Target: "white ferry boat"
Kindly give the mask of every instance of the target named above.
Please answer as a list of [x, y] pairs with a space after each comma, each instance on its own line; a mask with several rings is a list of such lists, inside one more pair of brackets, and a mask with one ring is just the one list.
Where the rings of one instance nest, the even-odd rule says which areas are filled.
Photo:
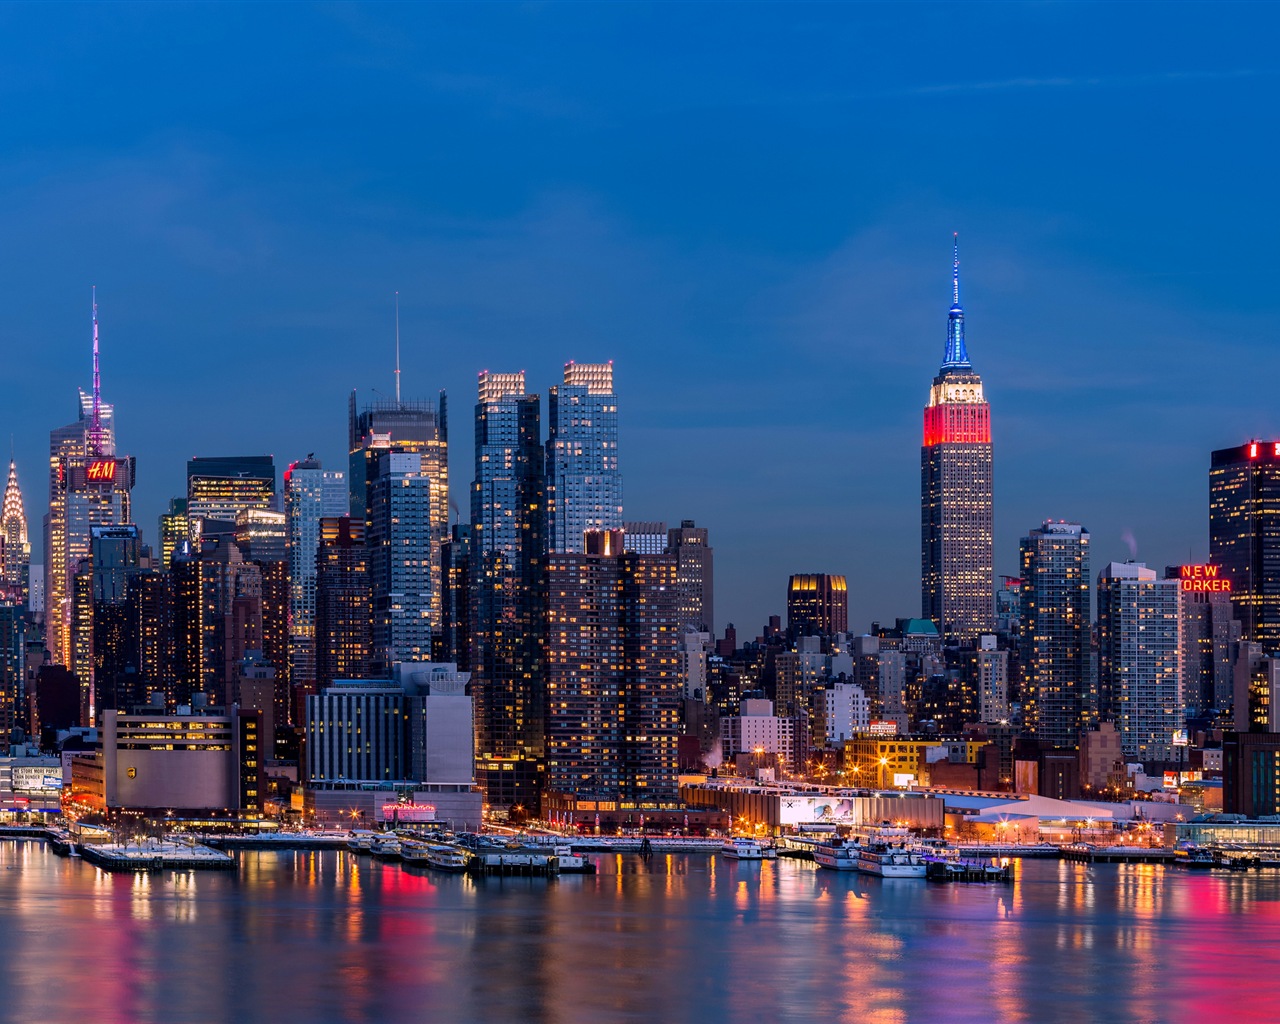
[[764, 860], [764, 851], [760, 844], [753, 839], [742, 837], [729, 837], [721, 847], [721, 854], [727, 858], [741, 860]]
[[426, 843], [410, 839], [402, 839], [400, 843], [400, 858], [407, 865], [423, 867], [428, 863], [428, 852]]
[[913, 848], [905, 843], [898, 844], [881, 841], [872, 841], [862, 846], [859, 855], [858, 870], [864, 873], [886, 878], [925, 878], [927, 866], [919, 850]]
[[812, 850], [815, 862], [821, 867], [841, 871], [858, 871], [861, 846], [856, 842], [843, 839], [838, 836], [833, 836], [813, 845]]
[[346, 842], [347, 848], [354, 853], [367, 854], [371, 852], [371, 847], [382, 833], [366, 830], [352, 830]]
[[426, 844], [426, 862], [429, 867], [437, 870], [451, 872], [462, 872], [467, 869], [469, 856], [466, 851], [453, 846], [438, 844]]
[[376, 859], [392, 861], [401, 859], [401, 843], [399, 838], [392, 834], [374, 841], [370, 847], [369, 851]]

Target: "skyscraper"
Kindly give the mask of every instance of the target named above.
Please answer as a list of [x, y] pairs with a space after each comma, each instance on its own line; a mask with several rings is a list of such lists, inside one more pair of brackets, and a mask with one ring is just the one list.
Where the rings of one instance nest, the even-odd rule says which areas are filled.
[[339, 680], [359, 678], [367, 674], [372, 648], [371, 621], [371, 592], [363, 521], [342, 516], [322, 518], [319, 523], [319, 542], [317, 554], [315, 630], [315, 681], [317, 691]]
[[1028, 699], [1024, 711], [1026, 722], [1046, 746], [1063, 749], [1076, 748], [1081, 729], [1095, 716], [1090, 691], [1090, 603], [1089, 532], [1077, 523], [1045, 521], [1041, 528], [1032, 530], [1020, 541], [1022, 616], [1019, 649], [1023, 664], [1023, 687]]
[[526, 395], [524, 373], [496, 374], [484, 370], [479, 376], [475, 423], [475, 479], [472, 487], [469, 578], [473, 602], [469, 625], [479, 776], [490, 804], [536, 806], [538, 782], [544, 754], [545, 690], [542, 661], [545, 626], [544, 574], [546, 563], [544, 484], [539, 395]]
[[247, 509], [274, 510], [276, 492], [274, 463], [271, 456], [241, 456], [237, 457], [196, 457], [187, 462], [187, 516], [193, 540], [200, 535], [200, 523], [203, 519], [234, 524], [239, 512]]
[[682, 627], [692, 626], [698, 630], [714, 634], [714, 552], [709, 541], [709, 531], [704, 527], [697, 527], [693, 520], [682, 520], [680, 526], [670, 528], [667, 533], [667, 551], [676, 557], [678, 580], [677, 585], [679, 618]]
[[10, 588], [20, 588], [22, 600], [25, 604], [29, 598], [30, 547], [27, 524], [15, 461], [11, 459], [8, 478], [0, 508], [0, 538], [3, 555], [3, 583]]
[[547, 712], [547, 790], [580, 798], [635, 801], [641, 804], [673, 800], [677, 793], [677, 740], [681, 691], [677, 668], [676, 562], [673, 556], [624, 553], [622, 531], [589, 532], [583, 553], [549, 555], [548, 561]]
[[787, 632], [793, 638], [801, 636], [828, 636], [848, 631], [848, 592], [846, 576], [841, 575], [819, 574], [799, 574], [790, 576], [787, 595]]
[[618, 404], [613, 388], [613, 364], [579, 364], [572, 362], [565, 364], [563, 385], [549, 389], [549, 428], [546, 464], [549, 549], [558, 552], [582, 553], [585, 530], [620, 530], [623, 526], [622, 514], [623, 496], [618, 450]]
[[934, 621], [947, 644], [969, 641], [993, 629], [993, 468], [989, 402], [985, 400], [981, 376], [973, 371], [965, 346], [964, 315], [959, 296], [958, 242], [953, 259], [953, 300], [948, 319], [948, 337], [941, 369], [934, 379], [924, 416], [923, 445], [921, 451], [922, 573], [922, 616]]
[[[95, 526], [113, 526], [131, 521], [130, 495], [137, 466], [131, 457], [116, 456], [113, 407], [101, 401], [99, 358], [99, 328], [95, 296], [93, 307], [93, 388], [91, 394], [79, 393], [79, 420], [50, 432], [50, 508], [45, 520], [46, 611], [47, 644], [54, 665], [72, 665], [73, 578], [90, 555], [91, 529]], [[87, 695], [88, 679], [80, 681]]]
[[449, 519], [447, 397], [441, 390], [439, 409], [431, 402], [411, 401], [377, 402], [358, 412], [354, 391], [349, 406], [349, 492], [351, 516], [365, 520], [373, 591], [375, 656], [389, 666], [393, 661], [430, 660], [432, 639], [441, 630], [441, 548], [448, 536]]
[[317, 555], [319, 550], [321, 517], [340, 517], [348, 512], [349, 502], [344, 475], [340, 472], [326, 471], [312, 455], [303, 460], [292, 463], [284, 473], [284, 500], [287, 529], [287, 547], [289, 590], [288, 605], [290, 678], [296, 684], [316, 681], [315, 637]]
[[1178, 579], [1158, 579], [1156, 572], [1139, 563], [1110, 563], [1098, 576], [1098, 658], [1099, 718], [1116, 722], [1123, 752], [1144, 762], [1174, 760], [1174, 733], [1184, 727], [1184, 704], [1180, 666], [1181, 654], [1180, 584]]
[[1209, 558], [1229, 582], [1231, 598], [1246, 641], [1258, 642], [1266, 654], [1280, 653], [1280, 441], [1251, 441], [1238, 447], [1213, 451], [1209, 479]]

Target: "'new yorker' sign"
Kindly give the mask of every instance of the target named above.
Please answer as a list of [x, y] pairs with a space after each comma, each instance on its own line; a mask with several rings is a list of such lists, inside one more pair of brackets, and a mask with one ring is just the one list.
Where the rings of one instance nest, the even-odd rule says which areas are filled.
[[1180, 581], [1182, 590], [1190, 592], [1215, 592], [1230, 593], [1232, 589], [1230, 578], [1220, 576], [1220, 566], [1202, 564], [1180, 566]]

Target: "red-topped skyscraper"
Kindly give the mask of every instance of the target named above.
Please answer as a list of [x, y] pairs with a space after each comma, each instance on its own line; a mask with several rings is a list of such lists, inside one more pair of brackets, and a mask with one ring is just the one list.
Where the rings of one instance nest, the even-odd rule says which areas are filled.
[[953, 302], [949, 312], [947, 345], [940, 371], [934, 379], [923, 419], [923, 443], [921, 451], [922, 575], [922, 617], [933, 620], [948, 645], [966, 641], [994, 628], [993, 583], [993, 467], [989, 405], [985, 398], [981, 377], [973, 370], [967, 354], [964, 333], [964, 316], [959, 297], [958, 238], [953, 259]]

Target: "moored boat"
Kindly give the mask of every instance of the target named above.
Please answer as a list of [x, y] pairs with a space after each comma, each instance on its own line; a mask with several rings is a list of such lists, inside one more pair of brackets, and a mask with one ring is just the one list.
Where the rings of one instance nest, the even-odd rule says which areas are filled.
[[558, 844], [554, 847], [558, 868], [561, 873], [580, 873], [587, 874], [596, 872], [595, 864], [582, 854], [575, 853], [569, 844]]
[[721, 848], [721, 854], [727, 858], [741, 860], [764, 860], [764, 851], [760, 844], [753, 839], [742, 837], [731, 837], [726, 839]]
[[886, 878], [925, 878], [927, 869], [925, 861], [918, 850], [912, 848], [905, 843], [897, 844], [880, 841], [872, 841], [862, 846], [859, 853], [858, 870], [864, 873]]
[[401, 842], [399, 838], [393, 835], [388, 835], [387, 837], [378, 839], [373, 842], [369, 851], [376, 859], [390, 861], [401, 860]]
[[812, 850], [814, 859], [819, 867], [841, 871], [857, 871], [859, 863], [860, 845], [856, 842], [844, 839], [838, 836], [833, 836], [813, 845]]
[[437, 870], [457, 873], [467, 870], [469, 854], [465, 850], [449, 845], [432, 843], [426, 845], [426, 863], [431, 868]]
[[350, 834], [346, 843], [348, 850], [355, 853], [362, 854], [370, 854], [373, 843], [378, 840], [380, 833], [367, 830], [353, 830]]

